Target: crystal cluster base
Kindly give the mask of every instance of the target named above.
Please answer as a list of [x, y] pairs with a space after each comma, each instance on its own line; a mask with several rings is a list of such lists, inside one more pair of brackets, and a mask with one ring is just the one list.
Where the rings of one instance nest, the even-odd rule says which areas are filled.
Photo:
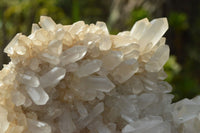
[[169, 94], [173, 88], [164, 80], [167, 76], [163, 69], [163, 66], [169, 58], [169, 47], [165, 43], [165, 38], [162, 37], [168, 28], [168, 23], [166, 18], [161, 18], [150, 21], [147, 18], [137, 21], [130, 31], [121, 32], [116, 35], [110, 35], [105, 22], [98, 22], [95, 24], [85, 24], [82, 20], [71, 25], [56, 24], [50, 17], [45, 16], [41, 16], [39, 24], [33, 24], [32, 28], [32, 32], [28, 37], [20, 33], [16, 35], [4, 50], [11, 59], [11, 62], [0, 71], [0, 133], [200, 133], [200, 97], [195, 97], [193, 100], [185, 99], [176, 103], [171, 103], [173, 95]]

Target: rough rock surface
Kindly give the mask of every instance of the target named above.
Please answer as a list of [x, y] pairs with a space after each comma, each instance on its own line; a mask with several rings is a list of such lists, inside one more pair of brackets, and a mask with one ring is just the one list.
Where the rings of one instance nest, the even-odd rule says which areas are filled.
[[146, 18], [136, 22], [131, 31], [127, 31], [121, 32], [116, 35], [110, 35], [105, 23], [99, 22], [90, 25], [86, 24], [82, 21], [77, 22], [71, 25], [65, 25], [57, 24], [49, 17], [45, 16], [41, 16], [39, 24], [33, 24], [32, 28], [32, 32], [28, 37], [20, 33], [16, 35], [4, 50], [11, 59], [11, 62], [0, 71], [0, 133], [200, 133], [200, 96], [191, 100], [185, 99], [173, 104], [171, 102], [173, 95], [169, 94], [172, 89], [168, 83], [163, 81], [167, 76], [163, 70], [163, 66], [169, 58], [169, 47], [165, 43], [165, 38], [162, 37], [168, 28], [167, 18], [163, 18], [155, 19], [149, 22]]

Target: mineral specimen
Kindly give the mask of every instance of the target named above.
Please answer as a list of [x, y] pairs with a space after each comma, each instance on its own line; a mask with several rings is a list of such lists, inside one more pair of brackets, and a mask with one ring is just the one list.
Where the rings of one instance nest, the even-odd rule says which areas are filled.
[[98, 22], [96, 24], [85, 24], [82, 20], [71, 25], [65, 25], [57, 24], [49, 17], [45, 16], [41, 16], [39, 24], [33, 24], [32, 29], [32, 33], [28, 36], [17, 34], [7, 46], [4, 50], [11, 59], [11, 62], [0, 71], [0, 133], [200, 133], [200, 96], [191, 100], [187, 99], [172, 104], [173, 95], [169, 94], [173, 88], [164, 80], [167, 77], [163, 69], [163, 66], [169, 58], [169, 47], [165, 43], [165, 38], [162, 37], [168, 28], [167, 18], [163, 18], [155, 19], [149, 22], [146, 18], [136, 22], [131, 31], [127, 31], [121, 32], [116, 35], [110, 35], [105, 22]]

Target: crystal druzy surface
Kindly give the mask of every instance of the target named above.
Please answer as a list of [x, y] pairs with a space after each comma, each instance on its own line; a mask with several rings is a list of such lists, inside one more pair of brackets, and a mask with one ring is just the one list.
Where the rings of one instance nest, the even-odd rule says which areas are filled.
[[121, 32], [116, 35], [110, 35], [105, 22], [98, 22], [95, 24], [85, 24], [82, 20], [71, 25], [56, 24], [50, 17], [45, 16], [41, 16], [39, 24], [33, 24], [32, 28], [32, 32], [28, 37], [19, 33], [14, 37], [4, 50], [11, 59], [10, 63], [3, 68], [0, 72], [0, 133], [200, 133], [200, 97], [196, 97], [192, 100], [186, 99], [173, 104], [171, 102], [173, 95], [169, 94], [173, 88], [164, 80], [167, 76], [163, 70], [163, 66], [169, 58], [169, 47], [165, 43], [165, 38], [162, 37], [168, 28], [168, 23], [166, 18], [160, 18], [150, 21], [146, 18], [136, 22], [130, 31]]

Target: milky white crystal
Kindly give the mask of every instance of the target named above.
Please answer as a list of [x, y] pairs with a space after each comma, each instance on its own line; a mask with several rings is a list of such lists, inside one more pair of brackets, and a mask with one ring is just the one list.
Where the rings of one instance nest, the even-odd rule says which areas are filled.
[[186, 99], [180, 101], [172, 104], [173, 95], [169, 94], [172, 90], [170, 84], [164, 81], [167, 76], [164, 71], [163, 67], [169, 57], [169, 48], [165, 43], [165, 38], [162, 37], [168, 28], [167, 18], [160, 18], [149, 21], [147, 18], [137, 21], [130, 31], [125, 31], [121, 32], [116, 35], [111, 36], [105, 23], [99, 21], [95, 24], [86, 25], [84, 21], [79, 21], [71, 25], [56, 24], [51, 17], [41, 16], [39, 24], [33, 24], [31, 33], [28, 37], [19, 33], [14, 37], [4, 50], [11, 58], [11, 62], [0, 71], [0, 133], [200, 133], [200, 97], [198, 96], [190, 100]]

